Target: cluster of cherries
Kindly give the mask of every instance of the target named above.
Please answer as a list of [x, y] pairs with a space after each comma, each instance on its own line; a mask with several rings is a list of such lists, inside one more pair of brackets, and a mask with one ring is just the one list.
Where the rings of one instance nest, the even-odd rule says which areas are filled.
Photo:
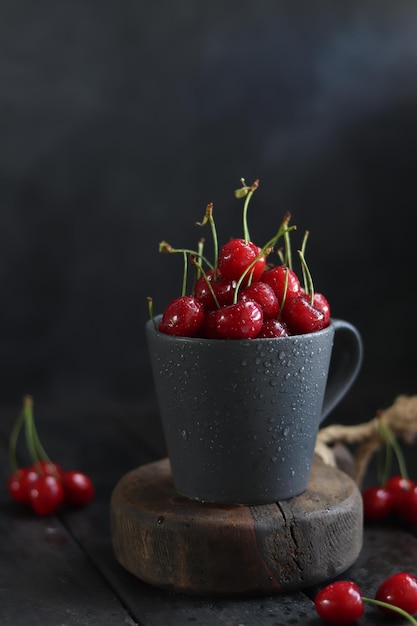
[[372, 486], [364, 489], [362, 493], [364, 517], [365, 521], [379, 521], [392, 515], [396, 516], [402, 521], [409, 524], [417, 524], [417, 484], [409, 478], [404, 477], [400, 475], [396, 475], [391, 477], [381, 486]]
[[[169, 303], [164, 312], [158, 327], [159, 331], [170, 335], [216, 339], [244, 339], [280, 337], [315, 332], [327, 327], [330, 320], [330, 308], [327, 299], [321, 294], [314, 291], [312, 279], [304, 258], [304, 248], [308, 233], [305, 234], [302, 248], [298, 251], [304, 280], [303, 286], [292, 268], [289, 234], [295, 227], [289, 226], [290, 214], [286, 213], [276, 235], [261, 248], [250, 240], [247, 224], [247, 211], [250, 198], [258, 187], [258, 180], [248, 188], [242, 178], [243, 187], [235, 191], [236, 198], [245, 198], [243, 213], [244, 238], [233, 238], [218, 249], [216, 230], [213, 217], [213, 204], [208, 204], [204, 219], [199, 225], [210, 224], [213, 238], [214, 250], [214, 263], [210, 262], [204, 255], [202, 249], [204, 240], [200, 240], [200, 250], [175, 249], [163, 240], [160, 245], [160, 252], [178, 252], [184, 254], [183, 294]], [[276, 244], [282, 236], [285, 243], [285, 255], [281, 255], [281, 264], [271, 266], [266, 259], [273, 251]], [[195, 279], [191, 293], [186, 293], [188, 260], [195, 267]]]
[[[33, 401], [31, 396], [25, 396], [23, 404], [23, 409], [12, 432], [9, 443], [10, 461], [13, 470], [7, 481], [8, 491], [13, 500], [22, 504], [29, 505], [36, 514], [43, 516], [54, 514], [63, 506], [84, 506], [92, 500], [95, 494], [94, 486], [90, 478], [82, 472], [74, 470], [65, 471], [56, 463], [49, 459], [40, 441], [35, 424], [33, 410]], [[25, 428], [27, 445], [32, 461], [28, 466], [19, 467], [16, 458], [16, 449], [18, 437], [23, 427]]]
[[351, 581], [340, 580], [333, 583], [320, 590], [314, 600], [316, 611], [323, 620], [333, 624], [353, 624], [363, 615], [365, 602], [375, 605], [385, 614], [393, 617], [398, 616], [406, 617], [411, 624], [417, 625], [417, 620], [411, 616], [417, 612], [417, 579], [408, 572], [400, 572], [391, 576], [382, 582], [376, 591], [375, 598], [364, 597], [358, 585]]

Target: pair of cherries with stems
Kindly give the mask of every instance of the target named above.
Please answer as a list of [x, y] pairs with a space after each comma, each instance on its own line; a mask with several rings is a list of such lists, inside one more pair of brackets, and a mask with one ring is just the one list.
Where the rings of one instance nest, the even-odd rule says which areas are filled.
[[[84, 506], [92, 500], [95, 494], [94, 486], [90, 478], [85, 474], [77, 470], [70, 470], [64, 471], [60, 465], [49, 458], [41, 442], [36, 426], [33, 407], [33, 398], [29, 395], [25, 395], [23, 402], [23, 408], [15, 423], [9, 439], [9, 458], [12, 471], [7, 480], [7, 488], [12, 499], [19, 503], [30, 506], [35, 513], [41, 516], [54, 514], [63, 506]], [[23, 430], [25, 434], [27, 451], [31, 459], [31, 464], [24, 466], [19, 466], [17, 459], [17, 448], [19, 436]]]
[[[379, 419], [379, 428], [381, 439], [384, 445], [385, 455], [383, 466], [379, 471], [380, 477], [379, 484], [368, 487], [362, 491], [364, 518], [366, 522], [378, 522], [393, 515], [407, 524], [417, 524], [417, 484], [409, 477], [404, 457], [400, 446], [396, 438], [381, 418]], [[395, 455], [400, 473], [396, 475], [390, 475], [393, 454]]]
[[315, 608], [319, 616], [325, 621], [332, 624], [353, 624], [363, 616], [365, 603], [376, 606], [384, 615], [392, 617], [405, 617], [412, 625], [417, 626], [417, 621], [413, 616], [417, 611], [417, 579], [408, 572], [398, 572], [385, 580], [379, 585], [374, 598], [364, 597], [357, 583], [347, 580], [339, 580], [325, 587], [318, 592], [314, 599]]
[[[304, 255], [308, 232], [304, 236], [302, 248], [298, 251], [304, 280], [304, 288], [292, 268], [290, 238], [288, 234], [297, 227], [289, 225], [291, 215], [286, 212], [277, 233], [261, 248], [250, 240], [247, 216], [249, 203], [259, 184], [257, 180], [249, 188], [242, 179], [243, 186], [234, 192], [237, 198], [245, 198], [243, 209], [243, 238], [232, 239], [219, 249], [213, 214], [213, 203], [208, 204], [202, 222], [196, 222], [198, 226], [210, 225], [213, 242], [214, 262], [210, 262], [204, 254], [204, 239], [200, 239], [198, 250], [176, 249], [163, 240], [159, 246], [160, 252], [183, 254], [184, 260], [182, 295], [169, 303], [164, 312], [158, 330], [163, 333], [180, 336], [226, 339], [247, 339], [269, 337], [278, 337], [317, 331], [328, 325], [330, 318], [330, 308], [324, 295], [315, 293], [311, 276]], [[280, 238], [284, 239], [285, 255], [279, 250], [282, 265], [274, 267], [267, 266], [267, 260]], [[187, 280], [189, 263], [195, 268], [195, 280], [192, 293], [187, 296]], [[153, 320], [152, 298], [148, 298], [150, 314]]]

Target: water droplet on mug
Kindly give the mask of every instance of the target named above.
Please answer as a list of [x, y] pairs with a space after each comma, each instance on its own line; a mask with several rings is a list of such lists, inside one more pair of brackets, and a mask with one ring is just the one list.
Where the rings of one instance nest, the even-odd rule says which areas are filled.
[[286, 373], [285, 378], [287, 380], [291, 377], [291, 373], [287, 372], [289, 373]]
[[290, 431], [290, 430], [289, 426], [287, 426], [283, 429], [282, 433], [284, 437], [287, 437]]
[[248, 363], [246, 359], [243, 359], [241, 363], [242, 367], [246, 367]]
[[278, 358], [281, 362], [282, 361], [284, 360], [286, 356], [284, 351], [281, 351], [278, 356]]

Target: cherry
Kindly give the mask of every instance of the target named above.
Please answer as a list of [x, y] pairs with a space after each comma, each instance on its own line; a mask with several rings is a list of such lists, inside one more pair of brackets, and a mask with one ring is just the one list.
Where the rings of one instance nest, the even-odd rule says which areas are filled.
[[[406, 572], [400, 572], [391, 576], [382, 583], [378, 588], [375, 596], [377, 601], [390, 604], [403, 610], [410, 614], [417, 613], [417, 578]], [[380, 606], [380, 610], [387, 614], [392, 615], [398, 614], [388, 607]]]
[[207, 313], [204, 320], [203, 327], [203, 336], [207, 338], [220, 339], [246, 339], [255, 338], [258, 334], [262, 326], [263, 320], [262, 310], [259, 304], [250, 300], [245, 301], [240, 301], [236, 303]]
[[63, 502], [64, 496], [64, 491], [62, 483], [60, 479], [51, 475], [39, 475], [37, 479], [33, 484], [29, 493], [29, 502], [36, 513], [43, 516], [55, 513], [60, 507]]
[[261, 277], [264, 271], [266, 263], [266, 258], [263, 254], [255, 263], [255, 260], [261, 252], [261, 249], [252, 242], [241, 239], [232, 239], [221, 247], [219, 254], [218, 265], [220, 273], [225, 279], [238, 281], [250, 265], [254, 263], [253, 267], [249, 271], [242, 284], [247, 284], [251, 277], [252, 282], [258, 281]]
[[[300, 294], [301, 289], [299, 279], [293, 270], [284, 265], [279, 265], [268, 270], [262, 275], [261, 280], [271, 286], [281, 306], [284, 298], [284, 291], [286, 294], [286, 301]], [[287, 283], [286, 291], [285, 288], [285, 284]]]
[[270, 338], [285, 337], [289, 335], [288, 329], [286, 325], [282, 322], [277, 319], [271, 319], [264, 321], [260, 331], [257, 338]]
[[319, 616], [326, 621], [335, 624], [350, 624], [360, 618], [364, 611], [364, 605], [360, 589], [354, 582], [348, 581], [337, 581], [329, 585], [319, 591], [314, 600], [316, 610]]
[[30, 488], [37, 479], [39, 475], [37, 471], [31, 466], [29, 467], [23, 467], [18, 469], [11, 474], [8, 479], [7, 484], [8, 491], [11, 497], [16, 501], [21, 503], [25, 503], [29, 502], [29, 496]]
[[404, 496], [407, 492], [411, 491], [415, 484], [411, 479], [405, 478], [400, 475], [394, 475], [389, 478], [385, 483], [384, 488], [389, 491], [392, 495], [393, 503], [393, 507], [396, 512], [400, 512], [403, 508], [402, 502]]
[[330, 306], [328, 301], [322, 293], [315, 292], [313, 298], [313, 306], [324, 314], [324, 323], [325, 327], [329, 325], [330, 319]]
[[388, 516], [392, 512], [394, 504], [394, 494], [385, 487], [372, 486], [364, 490], [362, 494], [364, 519], [367, 521], [378, 521]]
[[324, 313], [314, 306], [310, 302], [303, 294], [286, 301], [285, 306], [282, 311], [282, 316], [283, 320], [287, 325], [291, 334], [295, 335], [316, 332], [324, 328], [326, 324]]
[[195, 296], [180, 296], [169, 303], [164, 312], [158, 330], [163, 333], [178, 336], [193, 337], [198, 334], [204, 318], [204, 313], [203, 306]]
[[[234, 293], [236, 286], [236, 281], [226, 280], [213, 270], [210, 270], [205, 276], [201, 276], [196, 282], [194, 289], [194, 295], [203, 306], [206, 312], [217, 308], [220, 306], [225, 306], [233, 304]], [[212, 289], [217, 300], [214, 299]], [[206, 283], [209, 282], [210, 286]]]
[[417, 485], [414, 484], [412, 487], [407, 489], [403, 491], [395, 502], [395, 510], [401, 519], [408, 524], [417, 524]]
[[85, 474], [79, 471], [71, 470], [62, 473], [62, 482], [64, 490], [64, 498], [65, 504], [79, 506], [87, 504], [94, 498], [95, 492], [94, 486], [90, 478]]
[[279, 311], [279, 305], [278, 300], [272, 288], [267, 284], [263, 282], [256, 282], [242, 289], [239, 293], [238, 299], [242, 301], [252, 300], [258, 303], [262, 309], [264, 321], [270, 319], [277, 318]]

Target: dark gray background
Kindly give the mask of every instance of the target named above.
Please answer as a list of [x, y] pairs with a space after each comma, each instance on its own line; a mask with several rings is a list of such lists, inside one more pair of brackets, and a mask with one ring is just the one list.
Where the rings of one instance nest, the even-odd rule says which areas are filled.
[[356, 323], [365, 341], [365, 363], [342, 416], [367, 419], [367, 411], [390, 403], [396, 394], [416, 392], [415, 232], [414, 217], [417, 205], [417, 4], [413, 1], [328, 1], [280, 2], [269, 0], [230, 2], [156, 1], [3, 1], [0, 10], [0, 288], [1, 403], [19, 403], [23, 393], [32, 392], [38, 402], [80, 406], [113, 402], [135, 402], [153, 395], [143, 327], [148, 316], [146, 296], [152, 295], [158, 312], [181, 290], [181, 259], [158, 254], [158, 241], [166, 239], [176, 246], [194, 247], [202, 233], [193, 223], [203, 217], [206, 203], [213, 200], [220, 240], [241, 235], [241, 204], [232, 197], [241, 177], [262, 182], [250, 208], [251, 237], [262, 244], [274, 233], [285, 210], [290, 210], [300, 233], [309, 228], [308, 260], [318, 289], [330, 299], [333, 315]]

